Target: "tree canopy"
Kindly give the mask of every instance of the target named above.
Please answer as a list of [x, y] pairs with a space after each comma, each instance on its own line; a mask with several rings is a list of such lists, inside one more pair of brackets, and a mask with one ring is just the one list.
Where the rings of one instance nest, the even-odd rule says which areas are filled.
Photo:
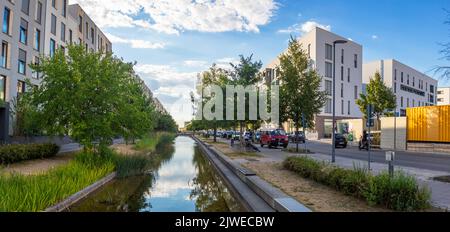
[[396, 99], [395, 95], [389, 87], [387, 87], [381, 77], [380, 73], [376, 72], [374, 76], [370, 81], [366, 88], [366, 94], [362, 93], [360, 94], [360, 98], [356, 102], [364, 116], [367, 120], [367, 109], [370, 103], [373, 105], [373, 112], [378, 121], [381, 116], [391, 114], [396, 108]]
[[157, 114], [150, 98], [145, 95], [140, 79], [134, 73], [132, 63], [126, 63], [110, 54], [106, 54], [98, 52], [88, 52], [83, 46], [69, 45], [66, 55], [63, 50], [58, 50], [53, 57], [41, 57], [41, 64], [31, 66], [33, 70], [44, 75], [40, 86], [35, 87], [29, 96], [29, 102], [36, 107], [41, 127], [50, 135], [68, 135], [88, 147], [92, 146], [92, 142], [96, 141], [103, 145], [108, 143], [116, 136], [121, 135], [128, 139], [133, 139], [151, 131], [156, 125]]

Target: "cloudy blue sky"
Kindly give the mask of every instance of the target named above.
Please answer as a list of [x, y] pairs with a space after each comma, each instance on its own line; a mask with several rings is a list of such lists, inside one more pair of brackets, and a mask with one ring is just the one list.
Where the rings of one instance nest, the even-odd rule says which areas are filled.
[[[80, 4], [85, 10], [112, 40], [114, 53], [128, 61], [138, 61], [135, 69], [180, 124], [191, 119], [191, 109], [189, 93], [194, 87], [197, 73], [204, 70], [212, 63], [225, 65], [236, 60], [240, 54], [251, 55], [267, 64], [287, 47], [287, 42], [290, 34], [301, 36], [315, 26], [319, 26], [362, 44], [364, 48], [364, 62], [385, 58], [394, 58], [432, 76], [431, 69], [437, 65], [443, 64], [439, 52], [441, 48], [439, 43], [450, 42], [450, 26], [444, 24], [446, 13], [443, 8], [450, 10], [450, 1], [445, 0], [274, 0], [93, 0], [70, 0]], [[440, 85], [450, 86], [450, 82], [441, 80]]]

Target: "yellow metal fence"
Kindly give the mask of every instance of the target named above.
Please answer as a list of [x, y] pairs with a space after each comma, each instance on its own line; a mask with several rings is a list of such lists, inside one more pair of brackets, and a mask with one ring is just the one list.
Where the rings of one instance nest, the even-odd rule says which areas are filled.
[[445, 106], [432, 106], [426, 107], [408, 108], [407, 110], [408, 132], [408, 141], [415, 142], [437, 142], [450, 143], [450, 105]]

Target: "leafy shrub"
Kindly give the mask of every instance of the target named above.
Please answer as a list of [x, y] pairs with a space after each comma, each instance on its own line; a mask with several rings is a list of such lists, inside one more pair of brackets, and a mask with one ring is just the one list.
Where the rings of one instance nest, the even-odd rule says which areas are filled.
[[55, 144], [16, 144], [14, 145], [8, 145], [0, 146], [0, 164], [9, 164], [18, 162], [26, 160], [39, 159], [47, 158], [55, 156], [59, 152], [59, 147]]
[[429, 207], [430, 191], [426, 188], [419, 187], [414, 177], [409, 176], [402, 172], [398, 172], [391, 178], [387, 172], [376, 176], [371, 175], [367, 169], [356, 167], [352, 170], [338, 167], [322, 162], [319, 162], [307, 157], [290, 157], [285, 160], [283, 164], [286, 169], [296, 172], [301, 176], [324, 184], [344, 193], [344, 194], [354, 196], [365, 200], [372, 205], [382, 205], [387, 208], [399, 211], [409, 211], [425, 209]]

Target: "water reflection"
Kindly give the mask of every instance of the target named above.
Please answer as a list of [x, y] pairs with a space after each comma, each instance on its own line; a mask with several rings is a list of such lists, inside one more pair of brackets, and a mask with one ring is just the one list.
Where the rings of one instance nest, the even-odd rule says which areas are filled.
[[152, 171], [146, 175], [114, 180], [81, 202], [71, 208], [71, 211], [93, 212], [123, 211], [128, 212], [194, 212], [192, 211], [212, 212], [241, 211], [240, 207], [230, 194], [209, 162], [203, 155], [192, 139], [187, 137], [177, 137], [174, 143], [158, 147], [158, 155], [152, 159]]

